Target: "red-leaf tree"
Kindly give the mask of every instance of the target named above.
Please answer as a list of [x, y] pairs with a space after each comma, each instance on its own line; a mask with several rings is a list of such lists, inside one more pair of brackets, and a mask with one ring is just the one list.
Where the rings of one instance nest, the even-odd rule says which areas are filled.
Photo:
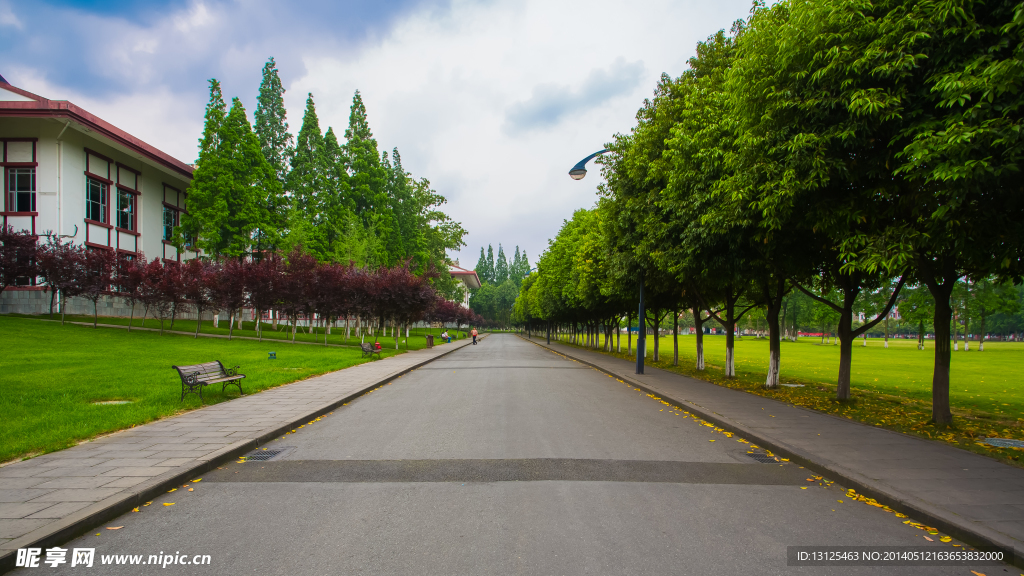
[[186, 262], [182, 267], [181, 273], [182, 275], [184, 296], [191, 304], [197, 315], [195, 338], [197, 338], [200, 331], [203, 313], [211, 310], [216, 313], [216, 309], [213, 292], [210, 287], [216, 280], [216, 270], [208, 261], [196, 258]]
[[296, 247], [288, 256], [284, 269], [284, 276], [280, 293], [281, 306], [292, 322], [292, 340], [294, 344], [297, 324], [297, 317], [300, 311], [314, 308], [310, 295], [313, 291], [312, 286], [314, 282], [317, 265], [315, 257], [303, 251], [302, 247]]
[[144, 305], [143, 326], [147, 316], [152, 312], [155, 317], [161, 319], [161, 330], [163, 319], [169, 315], [169, 307], [163, 299], [162, 285], [164, 269], [159, 259], [155, 258], [150, 262], [143, 265], [144, 260], [140, 260], [141, 274], [142, 278], [139, 286], [137, 300]]
[[284, 265], [279, 255], [275, 254], [266, 254], [259, 261], [248, 263], [249, 270], [246, 279], [247, 304], [255, 311], [256, 320], [256, 327], [260, 341], [262, 341], [262, 313], [278, 306], [281, 296], [281, 290], [284, 279]]
[[[160, 285], [160, 292], [165, 303], [170, 311], [170, 329], [173, 329], [174, 324], [179, 308], [185, 305], [185, 281], [183, 276], [182, 265], [174, 261], [164, 261], [163, 274]], [[161, 332], [164, 326], [161, 322]]]
[[84, 258], [84, 249], [70, 241], [65, 242], [54, 236], [50, 236], [46, 244], [39, 247], [37, 254], [39, 273], [43, 278], [51, 292], [50, 315], [52, 319], [54, 298], [59, 294], [61, 304], [60, 309], [63, 323], [68, 299], [80, 295], [80, 287], [77, 279], [83, 274]]
[[249, 270], [248, 266], [243, 262], [237, 259], [229, 259], [217, 266], [214, 280], [210, 286], [215, 301], [220, 309], [228, 311], [230, 316], [229, 335], [229, 341], [232, 337], [235, 319], [246, 302], [246, 276]]
[[140, 252], [135, 258], [122, 255], [117, 256], [115, 271], [115, 282], [118, 293], [126, 305], [130, 306], [130, 318], [128, 328], [129, 333], [132, 326], [135, 305], [141, 301], [140, 297], [141, 289], [144, 280], [145, 256]]
[[16, 285], [20, 281], [33, 278], [37, 275], [36, 257], [38, 244], [36, 236], [26, 231], [15, 232], [10, 225], [0, 228], [0, 296], [7, 287]]
[[98, 300], [110, 290], [115, 260], [114, 251], [107, 249], [86, 249], [83, 268], [78, 280], [82, 296], [94, 303], [94, 329], [98, 326]]

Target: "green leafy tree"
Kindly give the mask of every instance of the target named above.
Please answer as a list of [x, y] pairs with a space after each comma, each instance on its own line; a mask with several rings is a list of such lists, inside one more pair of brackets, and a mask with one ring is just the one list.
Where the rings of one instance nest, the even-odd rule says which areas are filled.
[[[220, 116], [223, 101], [217, 84], [211, 81], [211, 101], [207, 111], [207, 123], [211, 125], [210, 136], [205, 131], [199, 159], [188, 189], [189, 211], [182, 215], [181, 224], [176, 231], [175, 243], [180, 249], [189, 243], [213, 256], [240, 257], [250, 253], [258, 230], [269, 228], [269, 216], [265, 198], [279, 193], [280, 183], [263, 154], [258, 139], [252, 130], [240, 100], [235, 98], [226, 116]], [[208, 149], [206, 144], [215, 140], [216, 146]], [[214, 124], [216, 136], [212, 137]]]

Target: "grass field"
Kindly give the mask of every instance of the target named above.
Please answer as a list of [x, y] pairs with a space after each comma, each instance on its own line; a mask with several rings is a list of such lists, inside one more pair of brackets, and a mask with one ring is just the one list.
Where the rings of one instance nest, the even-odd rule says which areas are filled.
[[[365, 362], [357, 348], [320, 347], [307, 345], [285, 346], [279, 342], [263, 343], [252, 341], [167, 335], [151, 332], [67, 325], [43, 320], [0, 316], [0, 345], [4, 351], [0, 363], [0, 463], [26, 455], [62, 449], [98, 435], [138, 425], [201, 406], [198, 397], [192, 394], [180, 403], [181, 381], [171, 365], [221, 360], [226, 366], [240, 365], [246, 394]], [[238, 397], [237, 387], [221, 392], [220, 387], [209, 386], [203, 392], [206, 405]], [[131, 400], [129, 405], [94, 405], [94, 401]], [[267, 351], [277, 351], [277, 360], [269, 361]], [[384, 347], [384, 357], [397, 353]]]
[[[410, 330], [410, 336], [407, 342], [403, 332], [399, 339], [399, 349], [417, 350], [426, 347], [425, 335], [430, 332], [435, 338], [435, 342], [439, 341], [440, 329], [431, 329], [415, 328]], [[279, 330], [275, 331], [271, 323], [263, 323], [263, 339], [290, 343], [292, 338], [290, 325], [279, 324]], [[327, 343], [333, 345], [346, 345], [357, 346], [361, 339], [355, 336], [355, 323], [352, 324], [352, 338], [345, 339], [345, 328], [332, 328], [332, 334], [327, 336]], [[315, 327], [316, 334], [307, 332], [308, 328], [300, 326], [296, 331], [295, 342], [324, 343], [324, 331], [322, 327]], [[211, 321], [202, 321], [201, 334], [227, 336], [229, 332], [227, 321], [222, 321], [218, 327], [214, 327]], [[258, 336], [255, 330], [255, 322], [242, 322], [243, 329], [239, 330], [236, 324], [233, 336], [254, 338]], [[160, 329], [160, 321], [149, 317], [145, 321], [136, 316], [132, 321], [132, 328]], [[196, 320], [178, 320], [174, 322], [174, 331], [194, 333], [196, 329]], [[98, 324], [106, 324], [128, 326], [129, 318], [99, 317]], [[384, 349], [395, 349], [395, 339], [391, 336], [378, 333], [377, 336]], [[93, 317], [88, 315], [67, 315], [65, 321], [93, 323]], [[466, 337], [466, 332], [449, 331], [454, 340]], [[42, 318], [48, 319], [47, 316], [17, 316], [36, 319]], [[170, 330], [170, 321], [164, 321], [164, 330]], [[366, 341], [372, 342], [374, 338], [364, 334]], [[54, 318], [59, 321], [60, 315], [55, 313]]]
[[[930, 424], [932, 370], [934, 359], [934, 341], [926, 341], [925, 351], [917, 350], [916, 340], [889, 340], [889, 349], [884, 348], [882, 339], [868, 339], [866, 348], [859, 341], [854, 345], [851, 375], [854, 402], [841, 403], [834, 400], [840, 347], [809, 337], [782, 344], [781, 382], [805, 386], [766, 390], [762, 388], [768, 368], [768, 340], [748, 337], [736, 340], [736, 379], [724, 378], [725, 336], [704, 336], [706, 371], [695, 370], [695, 336], [679, 336], [680, 366], [672, 366], [672, 336], [660, 338], [660, 362], [653, 363], [653, 341], [648, 341], [648, 364], [730, 387], [903, 432], [940, 440], [1018, 465], [1024, 464], [1024, 449], [999, 449], [977, 443], [980, 437], [1000, 437], [1024, 440], [1024, 343], [986, 342], [984, 353], [977, 350], [977, 342], [971, 342], [971, 351], [954, 351], [951, 364], [951, 402], [956, 422], [952, 428], [937, 428]], [[626, 351], [626, 338], [622, 336], [622, 350]]]

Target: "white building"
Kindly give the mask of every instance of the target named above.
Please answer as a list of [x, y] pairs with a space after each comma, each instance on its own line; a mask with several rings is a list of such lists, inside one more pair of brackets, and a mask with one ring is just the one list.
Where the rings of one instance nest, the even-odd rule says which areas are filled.
[[457, 260], [455, 264], [450, 265], [449, 269], [450, 275], [463, 283], [466, 288], [462, 305], [464, 307], [469, 308], [469, 289], [477, 289], [481, 287], [481, 282], [476, 272], [472, 270], [468, 270], [458, 266]]
[[[67, 101], [49, 100], [11, 85], [0, 75], [0, 157], [4, 169], [2, 211], [2, 225], [30, 231], [39, 236], [54, 234], [67, 237], [92, 249], [115, 251], [120, 254], [180, 261], [195, 256], [192, 252], [179, 253], [168, 241], [186, 206], [185, 192], [192, 177], [192, 167]], [[21, 311], [35, 295], [17, 293], [41, 290], [32, 286], [9, 288], [3, 295], [3, 312]]]

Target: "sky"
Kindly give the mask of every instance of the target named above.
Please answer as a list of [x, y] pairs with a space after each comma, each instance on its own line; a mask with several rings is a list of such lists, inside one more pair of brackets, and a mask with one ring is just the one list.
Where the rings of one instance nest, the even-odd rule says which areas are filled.
[[749, 14], [750, 0], [588, 0], [423, 0], [282, 2], [267, 0], [0, 0], [0, 74], [14, 85], [51, 99], [68, 100], [187, 163], [195, 162], [210, 78], [221, 80], [225, 97], [240, 97], [252, 119], [264, 62], [274, 56], [281, 73], [291, 133], [298, 133], [307, 94], [312, 92], [322, 129], [344, 134], [354, 90], [361, 91], [380, 151], [398, 148], [405, 168], [417, 178], [424, 177], [449, 201], [444, 209], [467, 229], [466, 247], [451, 255], [467, 268], [475, 267], [481, 247], [503, 245], [509, 258], [518, 244], [533, 264], [566, 219], [577, 209], [593, 207], [601, 177], [596, 167], [581, 181], [571, 180], [566, 173], [577, 162], [635, 125], [635, 115], [663, 73], [678, 77], [700, 41]]

